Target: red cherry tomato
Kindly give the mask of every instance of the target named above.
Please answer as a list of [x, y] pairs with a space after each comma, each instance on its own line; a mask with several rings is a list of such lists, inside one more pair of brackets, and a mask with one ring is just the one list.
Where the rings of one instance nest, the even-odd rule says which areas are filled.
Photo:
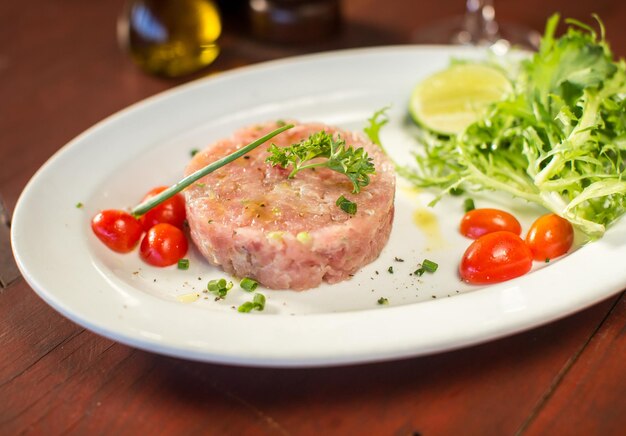
[[465, 236], [472, 239], [476, 239], [485, 234], [500, 231], [508, 231], [520, 236], [521, 231], [521, 225], [514, 216], [507, 212], [496, 209], [484, 208], [480, 209], [475, 209], [468, 212], [463, 216], [460, 226], [460, 232]]
[[528, 272], [532, 266], [532, 253], [524, 241], [518, 236], [513, 233], [505, 231], [499, 231], [484, 235], [473, 242], [468, 248], [463, 256], [459, 270], [462, 280], [472, 284], [478, 284], [495, 283], [508, 280], [522, 275]]
[[100, 212], [92, 219], [91, 226], [94, 233], [107, 247], [116, 252], [125, 253], [132, 251], [137, 244], [143, 232], [140, 222], [128, 213], [120, 210], [105, 210]]
[[151, 227], [141, 242], [140, 251], [140, 256], [145, 262], [154, 266], [158, 266], [162, 267], [172, 265], [176, 263], [183, 258], [188, 249], [188, 243], [185, 235], [182, 230], [168, 223], [161, 223]]
[[[185, 201], [182, 195], [177, 194], [167, 200], [166, 200], [150, 210], [140, 218], [143, 228], [147, 231], [155, 225], [161, 223], [167, 223], [182, 229], [186, 218]], [[155, 196], [167, 188], [168, 187], [156, 187], [148, 192], [141, 202], [145, 201]]]
[[526, 242], [530, 249], [535, 260], [544, 261], [558, 257], [566, 253], [571, 248], [574, 238], [574, 232], [571, 223], [555, 214], [547, 214], [537, 219], [532, 225], [526, 238]]

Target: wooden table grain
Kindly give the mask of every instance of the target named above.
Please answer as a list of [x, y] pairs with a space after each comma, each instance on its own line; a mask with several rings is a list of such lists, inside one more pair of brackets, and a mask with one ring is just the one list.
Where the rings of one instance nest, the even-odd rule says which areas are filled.
[[[277, 434], [468, 435], [549, 434], [622, 435], [626, 433], [626, 300], [623, 292], [572, 316], [507, 338], [456, 351], [386, 363], [315, 369], [255, 369], [190, 362], [133, 349], [96, 335], [67, 320], [43, 303], [22, 278], [0, 292], [0, 434]], [[415, 30], [463, 11], [463, 0], [344, 0], [342, 32], [327, 40], [301, 45], [268, 44], [250, 37], [243, 22], [229, 17], [221, 42], [222, 54], [208, 69], [184, 79], [166, 80], [142, 74], [116, 45], [115, 22], [124, 1], [32, 0], [27, 3], [10, 1], [0, 2], [0, 193], [11, 210], [29, 178], [57, 149], [97, 121], [137, 101], [187, 81], [244, 65], [304, 53], [349, 47], [409, 43]], [[558, 0], [496, 0], [498, 18], [541, 30], [546, 18], [554, 11], [586, 21], [593, 11], [602, 17], [615, 53], [626, 56], [626, 3], [621, 0], [572, 1]]]

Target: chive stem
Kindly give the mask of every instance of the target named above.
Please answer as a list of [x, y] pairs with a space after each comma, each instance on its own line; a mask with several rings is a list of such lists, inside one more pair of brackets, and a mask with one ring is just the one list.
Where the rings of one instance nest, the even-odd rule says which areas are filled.
[[242, 156], [246, 154], [275, 136], [293, 127], [293, 123], [281, 127], [254, 141], [229, 155], [222, 158], [187, 176], [175, 184], [166, 189], [157, 195], [148, 199], [137, 206], [132, 211], [132, 215], [137, 217], [143, 215], [156, 206], [166, 200], [178, 193], [201, 178]]

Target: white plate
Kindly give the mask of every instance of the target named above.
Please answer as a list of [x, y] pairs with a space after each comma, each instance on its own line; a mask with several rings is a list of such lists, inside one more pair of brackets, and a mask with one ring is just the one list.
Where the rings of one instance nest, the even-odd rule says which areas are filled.
[[[37, 172], [18, 201], [13, 219], [12, 240], [16, 258], [26, 280], [45, 301], [71, 320], [113, 340], [154, 352], [203, 361], [264, 366], [316, 366], [375, 361], [420, 355], [474, 344], [524, 330], [572, 313], [618, 292], [626, 286], [626, 221], [622, 220], [601, 239], [520, 278], [482, 289], [461, 284], [455, 269], [468, 242], [455, 231], [462, 213], [462, 198], [445, 199], [430, 211], [426, 206], [433, 194], [416, 192], [400, 183], [397, 195], [395, 223], [390, 241], [378, 260], [362, 269], [351, 281], [303, 292], [260, 290], [268, 297], [265, 312], [241, 314], [233, 308], [252, 297], [235, 286], [223, 302], [203, 296], [193, 303], [180, 303], [178, 296], [201, 291], [209, 279], [226, 276], [202, 260], [196, 252], [190, 252], [191, 270], [153, 268], [142, 264], [136, 253], [121, 255], [109, 251], [91, 235], [89, 220], [99, 209], [132, 207], [152, 186], [172, 183], [179, 178], [193, 148], [201, 148], [243, 126], [262, 121], [284, 118], [324, 122], [358, 130], [375, 110], [390, 104], [391, 123], [383, 129], [383, 141], [396, 159], [405, 161], [415, 143], [404, 113], [411, 88], [423, 77], [447, 65], [451, 57], [475, 57], [485, 55], [479, 50], [405, 46], [345, 51], [300, 57], [244, 68], [183, 86], [146, 100], [103, 121], [64, 147]], [[525, 230], [540, 210], [521, 203], [500, 204], [520, 217]], [[439, 271], [419, 278], [409, 275], [425, 257], [440, 263]], [[475, 198], [479, 207], [493, 204], [486, 199]], [[389, 298], [389, 306], [376, 304], [380, 297]]]

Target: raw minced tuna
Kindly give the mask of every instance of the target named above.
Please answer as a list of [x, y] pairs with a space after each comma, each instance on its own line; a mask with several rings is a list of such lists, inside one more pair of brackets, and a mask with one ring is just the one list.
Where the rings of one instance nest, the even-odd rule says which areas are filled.
[[[203, 178], [185, 190], [187, 213], [191, 236], [202, 255], [211, 263], [238, 277], [252, 277], [268, 288], [301, 290], [318, 286], [321, 282], [335, 283], [349, 278], [363, 266], [377, 258], [389, 238], [394, 211], [395, 175], [393, 165], [380, 149], [363, 135], [320, 124], [299, 124], [270, 140], [278, 146], [288, 146], [322, 130], [344, 139], [347, 146], [363, 147], [372, 159], [376, 170], [369, 183], [357, 194], [352, 194], [352, 184], [345, 175], [324, 168], [308, 169], [298, 172], [294, 178], [288, 179], [289, 170], [266, 163], [268, 143]], [[279, 127], [275, 122], [240, 129], [230, 138], [219, 141], [195, 155], [185, 171], [188, 175]], [[341, 195], [358, 204], [357, 214], [349, 215], [335, 204]]]

